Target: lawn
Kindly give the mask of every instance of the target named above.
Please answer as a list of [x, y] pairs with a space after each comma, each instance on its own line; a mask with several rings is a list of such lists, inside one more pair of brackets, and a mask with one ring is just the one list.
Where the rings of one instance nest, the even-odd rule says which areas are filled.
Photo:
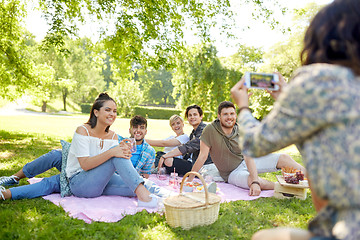
[[[260, 229], [284, 226], [306, 228], [308, 221], [314, 216], [315, 212], [311, 202], [311, 197], [308, 193], [308, 198], [304, 201], [296, 199], [288, 199], [262, 198], [252, 201], [239, 201], [221, 204], [219, 218], [214, 224], [185, 231], [179, 228], [171, 228], [166, 223], [165, 216], [158, 213], [149, 214], [145, 211], [129, 216], [124, 217], [121, 221], [114, 223], [95, 222], [91, 224], [87, 224], [81, 220], [71, 218], [59, 207], [41, 198], [27, 200], [9, 201], [0, 201], [0, 239], [135, 239], [250, 239], [253, 233]], [[59, 139], [71, 140], [74, 128], [87, 120], [87, 116], [66, 117], [53, 115], [55, 116], [0, 116], [0, 176], [9, 175], [19, 170], [23, 165], [50, 150], [60, 147]], [[156, 139], [167, 137], [171, 132], [168, 121], [162, 120], [148, 120], [148, 137]], [[124, 136], [128, 136], [129, 119], [117, 119], [115, 124], [112, 128]], [[292, 146], [281, 151], [289, 154], [301, 163], [301, 157], [295, 148]], [[56, 174], [58, 170], [54, 169], [40, 176], [44, 177]], [[276, 173], [261, 175], [268, 179], [275, 180]], [[186, 125], [186, 132], [190, 133], [191, 127]], [[27, 184], [26, 180], [22, 180], [21, 185]]]

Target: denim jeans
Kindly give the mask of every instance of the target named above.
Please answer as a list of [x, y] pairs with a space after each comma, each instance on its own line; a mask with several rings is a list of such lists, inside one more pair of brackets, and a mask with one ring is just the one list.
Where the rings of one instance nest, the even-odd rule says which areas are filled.
[[54, 167], [61, 171], [62, 159], [62, 153], [61, 149], [57, 149], [59, 150], [53, 150], [41, 156], [33, 161], [28, 163], [23, 167], [23, 171], [26, 177], [29, 178], [35, 177], [37, 175], [47, 171], [48, 170]]
[[[112, 158], [97, 167], [87, 171], [81, 171], [70, 178], [70, 187], [72, 192], [75, 196], [91, 198], [92, 197], [97, 197], [101, 195], [135, 196], [135, 190], [140, 184], [144, 183], [144, 180], [135, 169], [132, 164], [130, 159], [116, 158]], [[113, 173], [117, 170], [117, 174]]]
[[[60, 179], [59, 174], [57, 175], [46, 178], [39, 182], [34, 184], [15, 187], [10, 189], [12, 195], [12, 199], [15, 200], [27, 198], [34, 198], [60, 192]], [[61, 171], [62, 157], [62, 152], [59, 148], [59, 150], [53, 150], [41, 156], [33, 161], [28, 163], [23, 167], [23, 171], [26, 177], [31, 178], [48, 170], [54, 167]]]
[[[125, 182], [120, 175], [112, 173], [104, 188], [102, 194], [95, 196], [107, 195], [135, 196], [134, 191], [139, 184], [143, 182], [145, 187], [152, 193], [161, 197], [167, 196], [169, 195], [169, 191], [156, 185], [156, 184], [149, 180], [141, 178], [135, 169], [132, 165], [130, 160], [124, 159], [117, 159], [122, 160], [120, 169], [123, 169], [122, 174], [126, 174], [127, 170], [125, 169], [131, 169], [127, 172], [132, 175], [125, 175]], [[11, 188], [10, 190], [12, 194], [12, 199], [15, 200], [27, 198], [27, 199], [34, 198], [60, 192], [60, 178], [58, 174], [44, 179], [38, 183]], [[62, 150], [53, 150], [46, 154], [45, 154], [31, 162], [26, 164], [23, 168], [23, 171], [26, 177], [30, 178], [42, 173], [54, 167], [61, 171], [62, 154]], [[105, 166], [109, 165], [111, 159], [101, 165], [88, 171], [82, 171], [80, 175], [88, 176], [92, 179], [87, 188], [91, 188], [93, 184], [104, 184], [104, 179], [101, 171], [107, 171]], [[135, 183], [128, 179], [135, 179]], [[131, 188], [127, 185], [130, 181]], [[95, 173], [95, 177], [90, 175]], [[100, 174], [96, 175], [99, 170]], [[111, 172], [112, 167], [110, 167]]]
[[60, 193], [60, 174], [57, 174], [57, 175], [46, 178], [37, 183], [33, 184], [10, 188], [10, 189], [12, 196], [12, 200], [24, 199], [25, 198], [29, 199], [48, 195], [54, 193]]

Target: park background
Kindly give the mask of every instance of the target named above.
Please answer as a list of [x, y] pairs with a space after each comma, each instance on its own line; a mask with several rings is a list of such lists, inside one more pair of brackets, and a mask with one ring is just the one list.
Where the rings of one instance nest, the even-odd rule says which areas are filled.
[[[37, 1], [1, 0], [0, 11], [0, 64], [0, 107], [4, 107], [0, 119], [0, 176], [9, 175], [20, 169], [23, 165], [50, 150], [60, 147], [59, 140], [64, 139], [70, 141], [75, 127], [87, 120], [89, 106], [100, 92], [106, 91], [117, 101], [119, 116], [114, 126], [115, 130], [123, 136], [128, 134], [129, 118], [138, 112], [149, 118], [148, 137], [158, 139], [167, 137], [171, 132], [167, 119], [173, 113], [183, 114], [186, 106], [196, 103], [205, 110], [205, 121], [213, 121], [216, 117], [216, 108], [220, 101], [230, 100], [230, 89], [246, 71], [267, 72], [281, 72], [289, 82], [293, 73], [300, 65], [300, 54], [304, 32], [310, 20], [326, 1], [298, 1], [252, 0], [222, 1], [218, 0], [200, 1], [173, 0], [143, 1], [109, 1], [41, 0]], [[133, 216], [128, 216], [116, 223], [98, 223], [88, 224], [70, 217], [60, 208], [42, 199], [0, 202], [0, 239], [224, 239], [248, 239], [259, 229], [283, 226], [306, 228], [307, 223], [315, 214], [310, 195], [305, 201], [290, 199], [282, 200], [269, 198], [252, 201], [240, 201], [221, 204], [219, 220], [211, 226], [198, 227], [188, 231], [170, 228], [166, 223], [164, 215], [156, 213], [150, 214], [144, 211]], [[273, 101], [266, 92], [254, 89], [250, 106], [255, 117], [261, 120], [272, 109]], [[293, 145], [281, 151], [287, 153], [302, 164], [301, 156]], [[13, 102], [22, 103], [20, 111], [11, 112], [7, 107]], [[276, 173], [261, 176], [274, 181]], [[51, 170], [40, 177], [57, 174], [56, 170]], [[185, 130], [189, 134], [192, 128], [187, 124]]]

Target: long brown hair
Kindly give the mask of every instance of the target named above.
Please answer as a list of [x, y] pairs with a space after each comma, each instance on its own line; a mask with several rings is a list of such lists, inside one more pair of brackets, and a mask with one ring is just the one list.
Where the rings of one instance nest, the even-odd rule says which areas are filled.
[[350, 68], [358, 75], [360, 75], [360, 4], [359, 0], [334, 0], [333, 2], [319, 11], [311, 22], [306, 32], [304, 40], [304, 48], [301, 54], [301, 59], [302, 65], [307, 65], [315, 63], [326, 63], [342, 65]]
[[[88, 124], [93, 128], [96, 126], [97, 122], [97, 118], [94, 113], [94, 111], [95, 109], [99, 111], [102, 106], [103, 108], [104, 103], [107, 101], [113, 101], [116, 105], [116, 102], [106, 93], [100, 93], [98, 97], [93, 104], [91, 110], [89, 120], [85, 123]], [[107, 133], [109, 130], [110, 126], [108, 126], [105, 130]]]

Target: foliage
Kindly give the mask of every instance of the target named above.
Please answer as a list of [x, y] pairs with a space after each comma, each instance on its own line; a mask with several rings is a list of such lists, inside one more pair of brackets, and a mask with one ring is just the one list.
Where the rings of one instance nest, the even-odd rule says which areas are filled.
[[263, 62], [263, 56], [264, 52], [261, 48], [249, 47], [244, 45], [240, 45], [236, 53], [228, 57], [224, 57], [220, 58], [222, 65], [228, 69], [237, 70], [235, 71], [243, 72], [243, 73], [247, 71], [256, 71], [258, 68]]
[[101, 69], [100, 65], [103, 61], [98, 56], [92, 45], [92, 42], [86, 38], [74, 40], [68, 39], [66, 41], [67, 47], [71, 50], [67, 55], [60, 54], [54, 47], [47, 49], [47, 55], [40, 51], [39, 45], [35, 43], [32, 47], [33, 53], [33, 58], [36, 64], [34, 74], [36, 76], [43, 76], [41, 70], [42, 63], [54, 70], [52, 74], [48, 73], [47, 78], [50, 82], [46, 82], [42, 80], [33, 88], [29, 92], [35, 100], [35, 102], [40, 100], [44, 104], [54, 100], [56, 98], [61, 97], [63, 104], [63, 110], [66, 110], [68, 98], [78, 104], [86, 102], [93, 102], [96, 97], [105, 87], [105, 83], [101, 75]]
[[33, 65], [30, 59], [28, 58], [30, 54], [26, 45], [27, 37], [23, 28], [21, 25], [21, 21], [26, 15], [23, 4], [18, 0], [0, 0], [0, 63], [0, 96], [11, 100], [16, 99], [17, 96], [23, 93], [25, 89], [37, 84], [39, 80], [35, 77], [32, 77]]
[[81, 112], [84, 113], [90, 113], [91, 111], [92, 104], [88, 103], [85, 103], [80, 105], [81, 109]]
[[[171, 62], [171, 55], [178, 50], [182, 46], [183, 30], [185, 23], [185, 18], [194, 27], [202, 38], [207, 38], [209, 34], [209, 26], [215, 23], [215, 16], [219, 15], [227, 19], [231, 18], [232, 14], [229, 1], [221, 1], [217, 0], [205, 1], [172, 0], [146, 1], [120, 1], [107, 0], [103, 1], [73, 0], [62, 0], [58, 1], [50, 0], [40, 0], [40, 5], [51, 27], [44, 42], [44, 46], [54, 45], [58, 46], [60, 50], [65, 50], [64, 36], [69, 36], [77, 32], [77, 23], [82, 22], [88, 19], [97, 19], [106, 21], [108, 26], [104, 29], [100, 29], [100, 37], [102, 37], [105, 48], [113, 60], [124, 69], [130, 69], [133, 62], [140, 62], [144, 65], [158, 66], [165, 65], [165, 66]], [[151, 49], [152, 57], [146, 49]], [[106, 29], [113, 29], [112, 34]], [[226, 24], [225, 29], [229, 27]]]
[[139, 83], [134, 81], [135, 80], [123, 79], [119, 78], [116, 85], [110, 84], [110, 96], [116, 101], [117, 105], [118, 113], [120, 116], [127, 117], [134, 115], [134, 109], [142, 100], [142, 94], [139, 87]]
[[225, 96], [225, 92], [229, 89], [228, 84], [228, 78], [226, 69], [223, 68], [219, 60], [216, 56], [217, 52], [214, 46], [210, 45], [196, 45], [178, 53], [176, 72], [175, 70], [172, 81], [175, 88], [174, 87], [173, 97], [179, 96], [178, 106], [184, 109], [189, 105], [193, 104], [197, 104], [201, 106], [203, 110], [214, 112], [219, 102], [224, 100]]
[[32, 87], [31, 94], [33, 99], [33, 103], [38, 105], [42, 105], [42, 112], [46, 112], [46, 106], [49, 101], [51, 98], [51, 94], [53, 90], [53, 86], [52, 81], [54, 80], [54, 76], [55, 72], [53, 68], [45, 63], [46, 64], [40, 64], [35, 66], [35, 76], [40, 80], [39, 85], [33, 88]]
[[[313, 3], [311, 3], [304, 8], [295, 10], [294, 14], [292, 30], [289, 38], [274, 45], [269, 51], [264, 54], [265, 64], [262, 65], [259, 70], [263, 72], [279, 72], [284, 76], [286, 81], [291, 78], [294, 71], [301, 66], [300, 59], [300, 53], [303, 47], [303, 43], [304, 29], [308, 26], [309, 22], [314, 15], [319, 10], [320, 6]], [[266, 91], [260, 90], [250, 90], [254, 93], [251, 97], [251, 107], [253, 110], [253, 114], [256, 118], [261, 119], [263, 118], [271, 111], [274, 101]]]
[[143, 92], [144, 99], [144, 103], [151, 104], [157, 104], [170, 105], [175, 103], [174, 99], [171, 95], [174, 87], [171, 81], [172, 77], [171, 72], [162, 67], [158, 70], [152, 69], [153, 70], [145, 69], [141, 69], [137, 70], [136, 74], [137, 78], [140, 83], [140, 88]]
[[136, 106], [134, 110], [134, 115], [139, 115], [143, 116], [147, 118], [156, 119], [168, 119], [173, 115], [175, 114], [180, 115], [180, 113], [183, 111], [171, 108], [162, 108], [150, 107]]
[[301, 66], [300, 59], [300, 54], [303, 48], [303, 44], [304, 32], [313, 16], [317, 13], [321, 6], [314, 3], [311, 3], [302, 9], [298, 9], [294, 10], [294, 14], [293, 21], [292, 31], [289, 37], [285, 40], [280, 42], [276, 44], [264, 55], [264, 59], [266, 59], [266, 64], [262, 67], [263, 71], [274, 72], [280, 72], [285, 78], [290, 79], [293, 73], [297, 68]]
[[238, 52], [229, 57], [219, 59], [216, 55], [216, 48], [210, 45], [198, 45], [190, 48], [183, 52], [180, 52], [177, 62], [177, 67], [173, 79], [174, 89], [173, 96], [180, 95], [178, 105], [184, 108], [189, 105], [195, 103], [201, 106], [205, 111], [209, 112], [208, 119], [213, 120], [216, 116], [216, 111], [219, 103], [226, 100], [230, 100], [230, 89], [236, 82], [240, 80], [245, 71], [254, 71], [262, 61], [262, 50], [256, 48], [244, 46], [240, 46]]

